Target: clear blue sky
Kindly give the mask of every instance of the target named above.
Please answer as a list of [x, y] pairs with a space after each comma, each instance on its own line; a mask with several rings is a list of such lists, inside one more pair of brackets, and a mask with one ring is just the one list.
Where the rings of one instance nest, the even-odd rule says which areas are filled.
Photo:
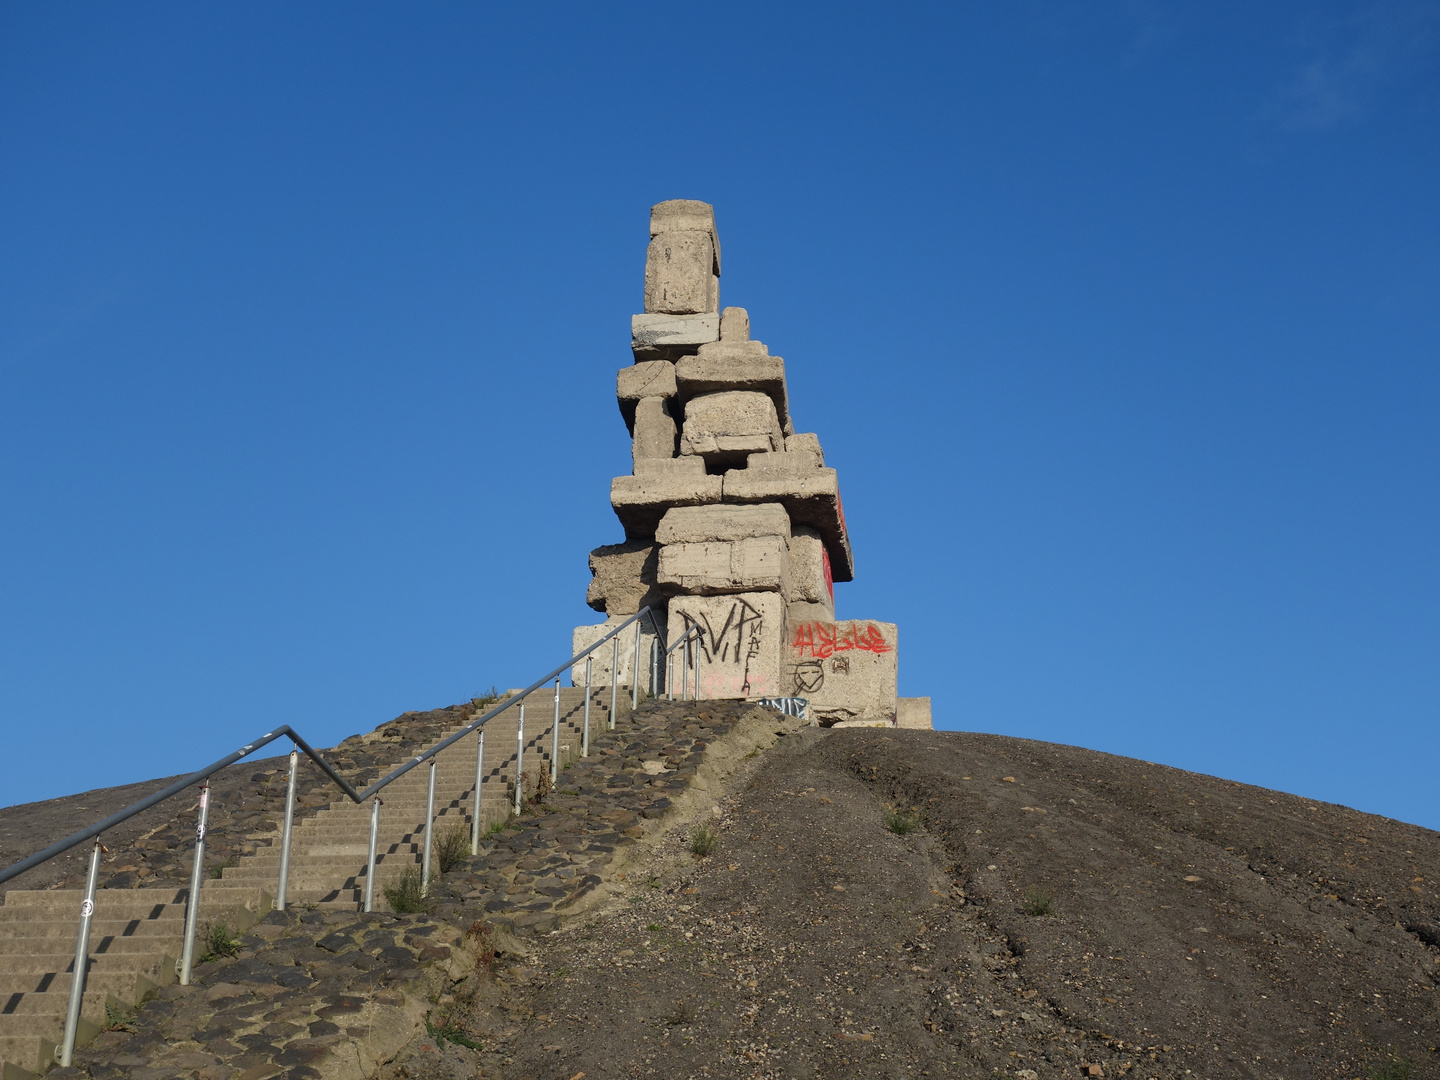
[[1072, 743], [1244, 780], [1440, 828], [1440, 515], [1440, 146], [1440, 9], [1432, 3], [1031, 2], [954, 5], [15, 4], [0, 11], [0, 804], [188, 770], [285, 721], [325, 746], [396, 715], [527, 682], [565, 657], [573, 624], [598, 619], [584, 604], [589, 548], [622, 537], [607, 500], [609, 478], [628, 469], [628, 442], [612, 393], [641, 289], [648, 206], [677, 196], [715, 203], [724, 251], [723, 303], [748, 307], [756, 336], [786, 358], [797, 424], [818, 433], [841, 478], [858, 579], [838, 589], [839, 614], [900, 623], [902, 694], [933, 696], [938, 725]]

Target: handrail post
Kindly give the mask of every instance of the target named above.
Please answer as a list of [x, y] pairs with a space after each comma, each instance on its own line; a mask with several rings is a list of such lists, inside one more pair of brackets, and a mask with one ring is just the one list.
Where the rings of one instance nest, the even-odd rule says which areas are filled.
[[687, 700], [689, 688], [689, 644], [688, 635], [686, 639], [682, 641], [680, 652], [681, 677], [680, 692], [680, 700]]
[[641, 636], [641, 621], [637, 619], [635, 626], [635, 633], [632, 654], [632, 711], [638, 708], [639, 700], [639, 670], [638, 661]]
[[422, 859], [422, 873], [421, 896], [427, 896], [429, 892], [436, 777], [437, 761], [433, 756], [429, 761], [425, 831]]
[[365, 889], [363, 910], [371, 913], [373, 906], [377, 851], [379, 816], [382, 800], [376, 795], [372, 800], [372, 806], [367, 863], [367, 873]]
[[659, 680], [659, 657], [660, 640], [658, 633], [652, 638], [650, 672], [650, 688], [652, 697], [658, 698], [660, 693]]
[[695, 690], [693, 700], [699, 701], [700, 678], [701, 670], [702, 635], [698, 632], [695, 641], [694, 666], [694, 684]]
[[608, 730], [614, 730], [616, 726], [617, 694], [619, 681], [618, 658], [618, 634], [612, 638], [611, 681], [610, 707], [608, 721]]
[[179, 981], [181, 985], [189, 985], [193, 962], [194, 940], [198, 919], [198, 911], [203, 877], [205, 840], [208, 817], [210, 786], [208, 781], [202, 785], [199, 804], [199, 815], [196, 831], [196, 842], [185, 924], [185, 933], [182, 951], [181, 969]]
[[481, 816], [482, 802], [481, 798], [483, 778], [484, 744], [485, 731], [482, 726], [478, 731], [472, 823], [471, 835], [472, 856], [477, 856], [481, 831]]
[[286, 907], [288, 876], [291, 852], [292, 830], [296, 796], [298, 761], [298, 751], [292, 750], [289, 756], [289, 769], [280, 858], [279, 877], [274, 905], [275, 910], [284, 911]]
[[666, 656], [665, 681], [665, 692], [668, 700], [674, 700], [673, 672], [673, 656], [667, 652]]
[[559, 729], [560, 725], [560, 697], [561, 681], [558, 676], [555, 680], [554, 693], [554, 713], [552, 727], [552, 748], [550, 766], [550, 779], [553, 787], [558, 780]]
[[584, 714], [581, 757], [589, 757], [590, 730], [592, 663], [591, 655], [586, 655], [586, 664]]
[[88, 948], [100, 858], [102, 847], [98, 837], [94, 843], [88, 870], [84, 899], [81, 906], [72, 979], [62, 1043], [55, 1053], [60, 1065], [65, 1068], [71, 1065], [78, 1028], [88, 967]]
[[515, 770], [515, 813], [520, 815], [523, 802], [523, 762], [525, 742], [524, 737], [524, 701], [522, 700], [519, 706], [519, 714], [517, 728], [517, 748]]

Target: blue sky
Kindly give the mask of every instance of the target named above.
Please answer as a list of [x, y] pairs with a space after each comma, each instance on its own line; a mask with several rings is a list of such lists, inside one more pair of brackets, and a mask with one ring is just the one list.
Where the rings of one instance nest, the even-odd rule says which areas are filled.
[[786, 358], [797, 425], [817, 432], [841, 478], [858, 579], [837, 589], [839, 614], [900, 623], [902, 694], [932, 696], [938, 725], [1072, 743], [1270, 786], [1440, 828], [1440, 617], [1440, 423], [1440, 13], [1427, 3], [1018, 2], [1011, 4], [719, 5], [0, 4], [0, 805], [186, 770], [286, 721], [325, 746], [396, 715], [527, 682], [565, 657], [572, 625], [588, 621], [586, 552], [622, 536], [607, 503], [609, 477], [628, 470], [628, 443], [612, 394], [640, 298], [648, 206], [676, 196], [715, 203], [724, 252], [722, 303], [748, 307], [755, 336]]

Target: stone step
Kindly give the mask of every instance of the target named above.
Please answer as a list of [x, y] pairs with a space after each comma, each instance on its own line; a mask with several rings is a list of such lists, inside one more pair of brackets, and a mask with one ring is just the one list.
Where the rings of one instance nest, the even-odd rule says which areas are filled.
[[[28, 1080], [32, 1077], [37, 1077], [54, 1065], [54, 1042], [37, 1035], [27, 1034], [12, 1035], [0, 1034], [0, 1080]], [[99, 1030], [96, 1025], [84, 1022], [86, 1041], [95, 1037]]]
[[[73, 960], [75, 928], [71, 927], [68, 936], [32, 936], [0, 937], [0, 984], [13, 969], [9, 959], [30, 956], [51, 956], [60, 958], [66, 966]], [[98, 934], [92, 929], [90, 942], [92, 956], [138, 953], [151, 953], [171, 949], [175, 933], [173, 927], [168, 927], [164, 935], [126, 936], [116, 933]]]
[[[180, 932], [176, 927], [183, 926], [183, 919], [104, 919], [97, 915], [91, 923], [91, 941], [95, 944], [107, 936], [119, 938], [144, 938], [173, 936]], [[46, 919], [0, 921], [0, 941], [55, 939], [68, 942], [72, 953], [78, 929], [78, 919], [56, 920]]]
[[[176, 980], [173, 958], [168, 964], [160, 965], [150, 974], [133, 971], [105, 971], [92, 969], [86, 977], [85, 999], [96, 996], [100, 1002], [99, 1017], [104, 1015], [103, 1003], [110, 995], [129, 1007], [137, 1004], [160, 987]], [[43, 991], [38, 990], [39, 977], [34, 985], [8, 984], [0, 993], [5, 1000], [0, 1009], [9, 1008], [11, 996], [18, 992], [24, 995], [15, 1005], [12, 1013], [48, 1011], [57, 1000], [60, 1004], [59, 1013], [64, 1014], [72, 975], [66, 971], [55, 974]], [[41, 998], [47, 999], [50, 1004], [40, 1003]]]
[[[0, 985], [22, 987], [29, 983], [38, 984], [42, 976], [50, 973], [61, 974], [73, 963], [72, 949], [68, 954], [13, 954], [5, 957]], [[134, 953], [109, 952], [98, 955], [92, 952], [91, 975], [101, 972], [108, 974], [135, 972], [154, 978], [161, 973], [160, 969], [168, 954], [179, 951], [169, 947], [173, 942], [167, 942], [163, 945]], [[169, 959], [173, 966], [173, 955]]]

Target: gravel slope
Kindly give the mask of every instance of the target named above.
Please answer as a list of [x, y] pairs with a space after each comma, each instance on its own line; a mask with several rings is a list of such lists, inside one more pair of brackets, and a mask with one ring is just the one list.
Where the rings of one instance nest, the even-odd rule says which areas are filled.
[[[651, 869], [632, 875], [625, 903], [543, 940], [532, 959], [506, 975], [510, 1021], [489, 1027], [493, 1066], [506, 1078], [907, 1076], [1364, 1077], [1404, 1059], [1415, 1078], [1440, 1075], [1440, 891], [1440, 834], [1338, 807], [1077, 748], [965, 733], [850, 730], [786, 739], [720, 807], [718, 845], [703, 861], [688, 854], [683, 831], [656, 851]], [[927, 826], [902, 837], [885, 828], [887, 807], [920, 808]]]

